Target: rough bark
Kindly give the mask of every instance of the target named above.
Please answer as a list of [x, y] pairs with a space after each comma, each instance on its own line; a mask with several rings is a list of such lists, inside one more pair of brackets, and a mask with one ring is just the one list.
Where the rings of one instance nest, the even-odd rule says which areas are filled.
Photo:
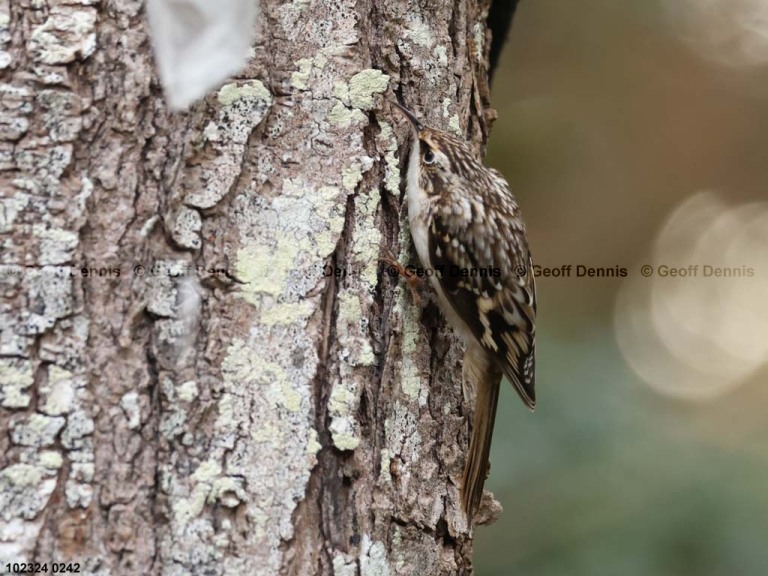
[[471, 538], [457, 500], [467, 441], [467, 425], [461, 395], [460, 349], [432, 306], [422, 312], [376, 260], [386, 247], [408, 260], [411, 242], [401, 204], [406, 127], [394, 120], [384, 100], [398, 94], [431, 124], [461, 132], [481, 146], [488, 133], [486, 1], [263, 1], [253, 57], [244, 73], [185, 114], [168, 114], [154, 72], [140, 0], [0, 0], [0, 292], [0, 465], [0, 561], [77, 562], [85, 574], [464, 574], [470, 570]]

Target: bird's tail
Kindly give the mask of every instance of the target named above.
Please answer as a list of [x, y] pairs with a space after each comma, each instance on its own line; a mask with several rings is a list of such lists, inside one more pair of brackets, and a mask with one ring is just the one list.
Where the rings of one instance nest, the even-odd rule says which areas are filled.
[[502, 373], [488, 352], [478, 345], [470, 344], [465, 354], [463, 370], [465, 385], [470, 391], [474, 388], [474, 411], [471, 427], [471, 435], [469, 451], [464, 470], [461, 493], [463, 508], [470, 524], [479, 506], [488, 469], [489, 457]]

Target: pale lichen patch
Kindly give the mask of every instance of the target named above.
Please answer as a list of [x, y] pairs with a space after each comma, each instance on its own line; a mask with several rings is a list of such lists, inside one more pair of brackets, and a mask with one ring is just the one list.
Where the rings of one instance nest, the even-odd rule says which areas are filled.
[[454, 114], [449, 120], [448, 129], [455, 134], [462, 137], [462, 131], [460, 121], [458, 114]]
[[29, 195], [22, 193], [17, 193], [12, 196], [0, 198], [0, 233], [9, 232], [18, 215], [29, 205]]
[[47, 416], [42, 414], [34, 413], [27, 417], [14, 420], [10, 423], [11, 433], [11, 439], [14, 444], [33, 447], [46, 447], [52, 445], [56, 437], [64, 426], [66, 420], [62, 417], [55, 417]]
[[178, 395], [179, 399], [186, 402], [190, 402], [196, 398], [199, 393], [197, 384], [194, 380], [190, 380], [183, 383], [178, 387]]
[[202, 209], [214, 207], [229, 191], [242, 170], [242, 159], [249, 136], [257, 125], [263, 120], [273, 101], [271, 94], [260, 80], [228, 83], [217, 92], [217, 100], [220, 107], [215, 126], [207, 125], [202, 136], [217, 150], [217, 155], [212, 158], [198, 176], [199, 181], [188, 185], [195, 190], [184, 198], [184, 203], [189, 206]]
[[369, 110], [373, 108], [374, 104], [373, 95], [382, 93], [386, 91], [389, 81], [389, 76], [378, 70], [372, 69], [368, 69], [360, 72], [352, 77], [349, 82], [349, 98], [351, 106], [365, 110]]
[[363, 126], [368, 123], [365, 114], [358, 109], [352, 109], [348, 108], [341, 102], [337, 102], [329, 112], [327, 116], [328, 122], [341, 128], [346, 128], [352, 125], [357, 126]]
[[447, 67], [449, 62], [448, 59], [446, 47], [442, 45], [437, 45], [433, 51], [435, 57], [439, 66], [444, 68]]
[[171, 216], [172, 222], [170, 227], [173, 240], [181, 247], [195, 250], [200, 248], [202, 244], [200, 234], [202, 227], [202, 219], [199, 212], [186, 206], [181, 205]]
[[319, 441], [319, 436], [317, 432], [313, 427], [309, 431], [309, 437], [306, 450], [307, 454], [314, 458], [319, 453], [322, 448], [322, 446]]
[[299, 59], [296, 63], [298, 68], [299, 69], [291, 74], [291, 83], [293, 87], [299, 90], [307, 90], [308, 88], [313, 62], [311, 58]]
[[432, 47], [435, 43], [434, 35], [430, 26], [415, 16], [412, 16], [409, 21], [405, 36], [416, 44], [425, 47]]
[[217, 94], [218, 103], [225, 107], [231, 107], [237, 102], [242, 100], [249, 101], [262, 101], [270, 104], [272, 100], [272, 95], [260, 80], [251, 80], [243, 83], [232, 82], [221, 87]]
[[483, 60], [485, 37], [485, 27], [481, 22], [476, 22], [473, 28], [474, 52], [474, 57], [477, 62], [482, 62]]
[[68, 414], [73, 408], [75, 403], [75, 394], [76, 386], [72, 372], [55, 365], [50, 365], [48, 369], [48, 382], [40, 388], [40, 393], [44, 401], [40, 409], [43, 413], [53, 416]]
[[305, 301], [292, 303], [276, 304], [262, 310], [260, 318], [260, 322], [266, 326], [286, 326], [306, 322], [312, 312], [313, 308], [309, 302]]
[[93, 53], [96, 41], [95, 28], [97, 17], [96, 9], [89, 7], [55, 6], [45, 22], [32, 30], [27, 48], [29, 52], [36, 61], [42, 64], [66, 64], [72, 62], [78, 58], [85, 59]]
[[360, 278], [364, 283], [369, 295], [376, 288], [379, 268], [378, 255], [381, 243], [382, 235], [376, 224], [376, 217], [380, 204], [380, 194], [378, 188], [371, 188], [367, 193], [363, 192], [356, 197], [355, 204], [358, 214], [351, 245], [351, 254], [354, 265], [360, 270]]
[[60, 452], [49, 450], [39, 452], [38, 460], [41, 466], [48, 469], [56, 469], [60, 468], [63, 464], [63, 458]]
[[398, 144], [391, 126], [388, 122], [380, 120], [379, 123], [381, 130], [376, 140], [386, 151], [384, 159], [386, 164], [385, 177], [385, 189], [392, 195], [399, 195], [400, 179], [400, 170], [398, 160], [396, 153], [398, 148]]
[[333, 93], [342, 103], [346, 105], [350, 105], [349, 96], [349, 86], [346, 82], [340, 81], [335, 81], [333, 87]]
[[342, 185], [347, 189], [351, 191], [355, 190], [358, 184], [362, 179], [364, 173], [371, 169], [373, 165], [373, 160], [367, 156], [363, 156], [363, 157], [353, 160], [352, 164], [343, 170], [342, 175]]
[[277, 236], [274, 248], [250, 241], [238, 250], [236, 262], [236, 274], [244, 283], [241, 294], [246, 301], [258, 306], [261, 302], [261, 295], [276, 297], [282, 292], [285, 281], [292, 266], [295, 254], [290, 244], [283, 238]]
[[335, 551], [333, 559], [333, 576], [357, 576], [357, 561], [352, 557], [339, 551]]
[[387, 556], [385, 543], [373, 541], [369, 535], [365, 534], [362, 539], [360, 551], [360, 576], [388, 576], [392, 573]]
[[122, 396], [120, 403], [121, 407], [128, 421], [128, 429], [135, 430], [139, 428], [141, 423], [141, 415], [139, 399], [137, 392], [131, 391]]
[[57, 228], [50, 228], [43, 224], [35, 224], [32, 229], [32, 234], [40, 238], [40, 253], [38, 259], [39, 264], [44, 265], [56, 265], [68, 263], [72, 260], [74, 251], [77, 247], [79, 242], [79, 238], [77, 234], [68, 230]]
[[414, 361], [420, 332], [420, 325], [418, 315], [418, 308], [403, 302], [403, 328], [401, 382], [401, 388], [405, 395], [414, 400], [418, 400], [420, 406], [426, 406], [428, 392], [425, 386], [422, 391], [422, 380], [419, 368]]
[[0, 358], [0, 402], [4, 408], [24, 408], [28, 406], [30, 401], [30, 395], [25, 391], [32, 386], [34, 379], [33, 364], [28, 360], [13, 358]]
[[391, 459], [389, 451], [387, 448], [383, 448], [380, 452], [380, 461], [379, 474], [378, 479], [380, 483], [387, 484], [391, 484], [392, 480], [391, 467]]

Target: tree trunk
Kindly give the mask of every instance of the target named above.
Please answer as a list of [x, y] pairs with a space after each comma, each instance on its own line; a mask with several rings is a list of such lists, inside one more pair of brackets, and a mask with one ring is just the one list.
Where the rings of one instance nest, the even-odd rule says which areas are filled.
[[429, 124], [458, 131], [482, 147], [493, 115], [488, 107], [486, 1], [262, 1], [254, 55], [241, 75], [184, 114], [169, 114], [157, 83], [140, 0], [0, 0], [0, 292], [0, 447], [0, 561], [12, 562], [78, 563], [83, 574], [289, 574], [304, 575], [465, 574], [470, 572], [471, 536], [459, 505], [458, 486], [467, 446], [466, 408], [461, 397], [460, 350], [433, 305], [421, 312], [406, 289], [377, 262], [389, 247], [404, 262], [410, 258], [410, 235], [401, 202], [407, 128], [389, 109], [396, 93]]

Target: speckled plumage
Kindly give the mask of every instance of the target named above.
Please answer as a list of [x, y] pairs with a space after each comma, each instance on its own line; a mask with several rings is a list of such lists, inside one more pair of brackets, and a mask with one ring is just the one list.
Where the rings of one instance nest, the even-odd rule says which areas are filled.
[[471, 520], [480, 502], [486, 472], [501, 375], [505, 375], [531, 410], [535, 405], [535, 325], [536, 307], [535, 286], [525, 226], [518, 205], [505, 180], [498, 172], [482, 165], [465, 142], [443, 131], [423, 127], [411, 113], [401, 108], [412, 124], [415, 135], [409, 162], [407, 192], [411, 233], [422, 265], [442, 272], [430, 277], [445, 315], [467, 344], [464, 362], [464, 384], [467, 395], [475, 398], [475, 416], [462, 493], [463, 506]]

